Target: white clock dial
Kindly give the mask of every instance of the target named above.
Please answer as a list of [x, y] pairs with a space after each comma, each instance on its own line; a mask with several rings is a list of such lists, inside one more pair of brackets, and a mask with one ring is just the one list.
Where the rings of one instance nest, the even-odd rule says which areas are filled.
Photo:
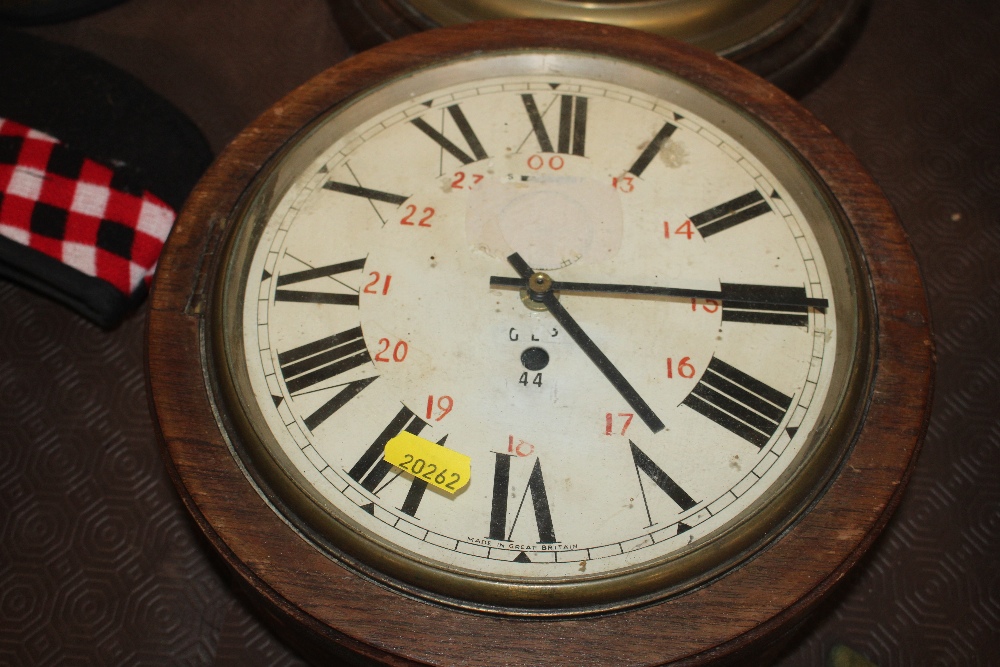
[[[265, 448], [286, 477], [332, 520], [393, 557], [456, 576], [521, 584], [599, 581], [669, 563], [729, 534], [779, 494], [808, 462], [845, 391], [854, 337], [845, 256], [835, 240], [833, 217], [818, 189], [776, 141], [721, 103], [662, 73], [595, 58], [562, 54], [545, 57], [500, 56], [416, 74], [361, 99], [314, 129], [304, 151], [285, 166], [287, 186], [268, 206], [247, 255], [238, 364], [252, 391]], [[383, 459], [386, 442], [404, 430], [471, 459], [471, 477], [456, 494], [445, 490]], [[463, 593], [444, 583], [436, 593], [462, 598]]]

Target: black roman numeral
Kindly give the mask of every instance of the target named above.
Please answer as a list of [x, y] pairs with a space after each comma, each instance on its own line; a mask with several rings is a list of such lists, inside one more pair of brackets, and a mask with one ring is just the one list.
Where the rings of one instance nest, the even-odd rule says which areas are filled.
[[362, 269], [366, 260], [361, 259], [300, 271], [279, 276], [275, 293], [275, 301], [318, 303], [322, 304], [359, 305], [358, 293], [350, 294], [280, 289], [284, 286]]
[[586, 97], [566, 95], [559, 95], [560, 103], [560, 110], [557, 140], [558, 144], [555, 150], [534, 98], [533, 94], [522, 94], [522, 99], [540, 148], [541, 152], [548, 153], [554, 152], [584, 156], [585, 147], [588, 101]]
[[536, 459], [509, 532], [507, 528], [507, 515], [511, 456], [497, 453], [496, 458], [494, 484], [489, 538], [508, 542], [512, 535], [527, 496], [530, 492], [539, 538], [538, 543], [556, 543], [556, 539], [541, 468], [540, 461]]
[[368, 362], [370, 359], [360, 326], [278, 354], [279, 364], [289, 392], [292, 394]]
[[649, 523], [647, 527], [654, 526], [640, 471], [644, 472], [666, 495], [684, 511], [689, 510], [698, 503], [687, 493], [640, 449], [630, 440], [631, 453], [634, 462]]
[[417, 417], [409, 409], [404, 406], [348, 472], [349, 476], [361, 484], [363, 488], [373, 493], [379, 484], [392, 469], [392, 465], [384, 460], [384, 450], [388, 441], [403, 431], [416, 435], [426, 426], [425, 422]]
[[[384, 449], [388, 441], [404, 430], [417, 435], [427, 424], [415, 416], [405, 406], [396, 417], [361, 457], [348, 474], [374, 495], [378, 495], [401, 475], [398, 472], [384, 484], [379, 485], [393, 467], [384, 460]], [[414, 475], [400, 510], [404, 513], [415, 518], [428, 486], [428, 481]], [[444, 435], [437, 443], [440, 447], [444, 445], [448, 436]]]
[[[808, 311], [809, 301], [804, 287], [793, 287], [721, 283], [722, 300], [722, 321], [795, 326], [808, 326]], [[800, 301], [803, 305], [792, 305]]]
[[304, 420], [305, 425], [312, 431], [326, 420], [375, 380], [377, 376], [358, 380], [347, 383], [336, 395], [325, 403]]
[[[400, 510], [414, 518], [428, 485], [427, 481], [418, 477], [414, 476], [409, 489]], [[447, 439], [447, 435], [437, 442], [437, 444], [443, 446]]]
[[[279, 366], [289, 392], [293, 394], [369, 362], [370, 357], [363, 339], [360, 326], [278, 354]], [[375, 380], [376, 376], [346, 383], [337, 394], [303, 421], [311, 431], [322, 423]]]
[[670, 138], [677, 127], [669, 122], [666, 122], [628, 170], [628, 172], [636, 176], [641, 176], [642, 174], [661, 149], [664, 143]]
[[443, 149], [464, 164], [469, 164], [475, 161], [487, 159], [488, 156], [478, 138], [475, 134], [458, 104], [446, 107], [448, 111], [466, 142], [474, 157], [469, 155], [463, 150], [440, 132], [432, 127], [422, 118], [414, 118], [411, 123], [433, 140]]
[[704, 238], [725, 230], [744, 222], [758, 217], [772, 210], [759, 191], [755, 190], [706, 210], [691, 217], [691, 221]]
[[375, 200], [397, 205], [404, 203], [408, 197], [351, 184], [333, 181], [328, 181], [323, 185], [324, 189], [365, 198], [371, 200]]
[[791, 403], [790, 397], [720, 360], [713, 357], [701, 379], [682, 403], [760, 448], [773, 436]]

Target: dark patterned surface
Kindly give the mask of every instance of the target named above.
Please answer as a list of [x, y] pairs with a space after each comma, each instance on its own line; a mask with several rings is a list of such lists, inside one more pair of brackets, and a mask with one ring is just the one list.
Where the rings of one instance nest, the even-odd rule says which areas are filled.
[[886, 192], [908, 232], [925, 279], [937, 347], [937, 382], [930, 426], [918, 465], [896, 517], [829, 614], [812, 626], [802, 642], [781, 665], [818, 665], [833, 641], [842, 640], [879, 665], [1000, 665], [1000, 112], [1000, 2], [876, 2], [864, 36], [838, 72], [803, 102], [855, 151]]
[[[899, 513], [863, 564], [777, 663], [784, 667], [821, 667], [834, 644], [846, 644], [879, 665], [1000, 665], [1000, 280], [1000, 4], [992, 1], [877, 0], [865, 33], [838, 71], [803, 101], [859, 154], [896, 207], [910, 235], [926, 279], [938, 352], [937, 391], [926, 445]], [[0, 286], [0, 664], [155, 664], [292, 665], [300, 662], [243, 606], [197, 540], [162, 469], [144, 392], [141, 312], [108, 334], [46, 300], [10, 285]], [[343, 56], [343, 46], [320, 0], [246, 1], [238, 6], [222, 0], [133, 0], [99, 16], [34, 31], [89, 49], [130, 71], [191, 115], [217, 149], [279, 95]]]

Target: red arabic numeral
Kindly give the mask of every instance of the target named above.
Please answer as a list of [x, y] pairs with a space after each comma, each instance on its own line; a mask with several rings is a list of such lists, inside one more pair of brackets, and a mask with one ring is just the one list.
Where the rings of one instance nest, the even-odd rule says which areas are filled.
[[695, 368], [690, 361], [690, 357], [682, 357], [674, 369], [673, 358], [666, 358], [666, 370], [667, 378], [673, 378], [675, 370], [680, 377], [687, 379], [693, 378], [696, 372]]
[[[439, 396], [436, 402], [433, 395], [428, 395], [426, 417], [429, 420], [441, 421], [453, 408], [454, 402], [451, 396]], [[434, 412], [435, 406], [440, 413], [434, 418]]]
[[[685, 222], [677, 226], [673, 231], [673, 235], [678, 236], [684, 236], [687, 240], [691, 240], [694, 235], [694, 230], [690, 220], [686, 220]], [[664, 221], [664, 237], [668, 239], [671, 238], [670, 221]]]
[[388, 291], [392, 276], [390, 274], [386, 274], [381, 291], [376, 288], [376, 286], [382, 278], [379, 272], [370, 272], [369, 275], [372, 278], [369, 283], [365, 285], [363, 292], [369, 294], [379, 294], [386, 295]]
[[460, 171], [454, 173], [451, 185], [452, 189], [471, 189], [478, 184], [484, 179], [484, 175], [480, 174], [468, 174], [471, 178], [471, 184], [465, 183], [467, 175], [465, 171]]
[[[701, 304], [704, 311], [710, 313], [718, 312], [720, 305], [719, 301], [714, 299], [705, 299], [703, 304]], [[692, 312], [696, 312], [698, 305], [698, 299], [692, 297], [691, 302], [691, 308]]]
[[[531, 169], [536, 171], [541, 169], [546, 165], [546, 161], [541, 155], [535, 154], [528, 158], [527, 162], [527, 166]], [[554, 155], [549, 158], [547, 162], [549, 168], [555, 171], [562, 169], [565, 163], [564, 159], [558, 155]]]
[[[386, 362], [393, 361], [398, 363], [403, 361], [406, 357], [408, 350], [408, 344], [404, 341], [400, 340], [393, 346], [388, 338], [380, 338], [379, 341], [380, 348], [373, 360], [380, 362]], [[391, 346], [392, 352], [391, 359], [387, 355]]]
[[414, 217], [417, 214], [418, 208], [415, 204], [408, 204], [406, 208], [408, 212], [400, 221], [401, 225], [409, 226], [432, 227], [428, 222], [435, 214], [435, 209], [431, 207], [426, 207], [422, 209], [420, 217], [415, 222]]
[[611, 436], [615, 434], [614, 423], [616, 418], [624, 418], [624, 421], [618, 434], [624, 436], [634, 417], [634, 413], [618, 413], [615, 415], [612, 413], [606, 413], [605, 418], [605, 435]]
[[515, 446], [515, 437], [509, 434], [508, 453], [515, 454], [519, 457], [526, 457], [531, 455], [535, 449], [534, 445], [521, 439], [516, 439], [517, 443]]
[[626, 193], [632, 193], [635, 188], [633, 176], [623, 176], [621, 177], [616, 177], [612, 178], [612, 186], [621, 192]]

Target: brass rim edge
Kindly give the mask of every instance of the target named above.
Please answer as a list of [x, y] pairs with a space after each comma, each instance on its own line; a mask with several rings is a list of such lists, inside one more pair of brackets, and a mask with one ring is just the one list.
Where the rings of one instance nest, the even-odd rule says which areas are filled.
[[602, 23], [642, 30], [662, 36], [682, 39], [703, 48], [727, 55], [770, 42], [789, 27], [789, 18], [818, 0], [676, 0], [618, 0], [599, 2], [582, 2], [574, 0], [471, 0], [459, 3], [452, 0], [394, 0], [397, 10], [424, 17], [426, 22], [446, 26], [472, 21], [505, 18], [544, 18]]

